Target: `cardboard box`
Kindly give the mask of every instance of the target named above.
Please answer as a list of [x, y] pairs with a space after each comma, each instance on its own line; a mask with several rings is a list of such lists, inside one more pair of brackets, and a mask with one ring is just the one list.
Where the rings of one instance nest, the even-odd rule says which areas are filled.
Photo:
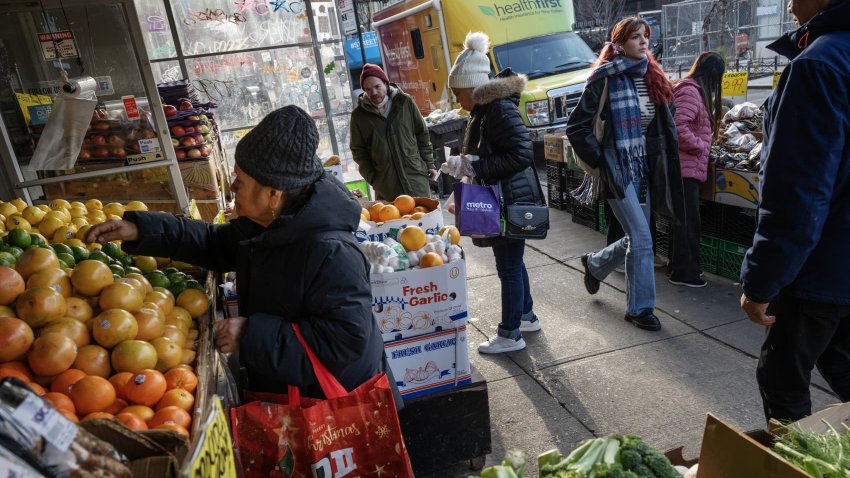
[[[444, 225], [443, 213], [440, 207], [439, 201], [428, 198], [420, 198], [415, 198], [416, 205], [426, 207], [431, 211], [418, 220], [399, 219], [380, 223], [373, 221], [361, 221], [355, 234], [356, 239], [360, 242], [369, 241], [375, 241], [380, 242], [389, 237], [395, 237], [397, 232], [405, 227], [412, 225], [418, 226], [424, 230], [426, 234], [436, 235]], [[377, 201], [361, 201], [361, 206], [367, 209]], [[379, 201], [387, 203], [386, 201]]]
[[759, 173], [741, 170], [717, 169], [714, 175], [714, 201], [720, 203], [746, 208], [756, 209], [760, 203], [759, 189], [760, 183]]
[[333, 166], [325, 166], [324, 169], [327, 172], [332, 175], [341, 182], [344, 183], [343, 170], [342, 165], [335, 165]]
[[564, 160], [564, 136], [562, 135], [548, 134], [544, 136], [544, 156], [546, 160], [558, 161], [563, 162]]
[[383, 334], [385, 342], [461, 327], [467, 324], [468, 309], [465, 261], [461, 260], [436, 267], [417, 269], [381, 274], [371, 274], [370, 278], [372, 294], [373, 314]]
[[471, 370], [469, 362], [466, 326], [457, 328], [383, 343], [386, 355], [401, 395], [405, 398], [418, 396], [463, 385], [471, 382]]

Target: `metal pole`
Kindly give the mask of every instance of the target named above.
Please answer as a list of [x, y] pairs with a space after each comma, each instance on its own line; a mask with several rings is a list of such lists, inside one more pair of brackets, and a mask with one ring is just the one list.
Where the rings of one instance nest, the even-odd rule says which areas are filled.
[[[358, 0], [352, 0], [353, 12], [355, 16], [355, 20], [356, 28], [360, 49], [362, 63], [364, 66], [367, 62], [366, 59], [364, 43], [363, 42], [363, 38], [360, 26], [360, 20], [359, 13], [357, 3], [358, 5]], [[360, 85], [360, 86], [362, 90], [362, 85]]]
[[305, 3], [307, 17], [311, 33], [312, 41], [312, 47], [317, 66], [317, 72], [328, 128], [329, 135], [331, 140], [332, 150], [335, 155], [339, 155], [339, 150], [332, 117], [332, 113], [325, 77], [320, 48], [316, 36], [317, 31], [313, 14], [312, 5], [312, 0], [306, 0]]

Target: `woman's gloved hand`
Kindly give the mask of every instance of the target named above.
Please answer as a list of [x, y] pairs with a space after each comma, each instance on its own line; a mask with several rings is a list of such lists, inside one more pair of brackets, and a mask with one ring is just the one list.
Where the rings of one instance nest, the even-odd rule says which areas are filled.
[[461, 164], [460, 168], [461, 170], [462, 176], [475, 177], [475, 171], [473, 167], [472, 163], [479, 160], [479, 156], [473, 155], [463, 155], [459, 158], [461, 159]]
[[472, 166], [472, 161], [477, 161], [480, 157], [473, 155], [463, 155], [461, 156], [449, 156], [446, 161], [446, 162], [441, 165], [441, 171], [446, 174], [448, 174], [455, 178], [460, 179], [465, 176], [473, 177], [475, 176], [475, 172]]

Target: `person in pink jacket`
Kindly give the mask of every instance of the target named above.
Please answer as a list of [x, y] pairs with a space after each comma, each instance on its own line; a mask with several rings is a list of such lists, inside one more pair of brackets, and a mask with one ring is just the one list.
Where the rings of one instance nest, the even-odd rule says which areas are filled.
[[699, 195], [700, 183], [706, 181], [710, 148], [718, 133], [722, 117], [722, 78], [725, 71], [725, 60], [715, 52], [704, 52], [694, 62], [689, 72], [674, 88], [676, 112], [675, 116], [684, 195], [684, 216], [674, 222], [670, 276], [671, 284], [690, 287], [704, 287], [708, 283], [701, 278], [702, 273], [699, 262], [700, 231]]

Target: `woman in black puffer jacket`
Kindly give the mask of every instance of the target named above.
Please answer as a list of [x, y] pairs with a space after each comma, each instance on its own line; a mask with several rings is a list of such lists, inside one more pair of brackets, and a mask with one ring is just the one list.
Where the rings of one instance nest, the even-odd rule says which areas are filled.
[[[541, 188], [533, 167], [533, 152], [531, 139], [518, 109], [520, 95], [528, 81], [524, 75], [517, 75], [507, 68], [493, 79], [489, 79], [490, 65], [487, 55], [489, 40], [485, 34], [477, 32], [468, 34], [464, 43], [464, 49], [458, 57], [449, 75], [449, 84], [462, 107], [471, 113], [464, 140], [462, 156], [454, 159], [455, 168], [448, 167], [458, 177], [469, 176], [486, 185], [500, 185], [505, 204], [524, 203], [544, 204]], [[502, 318], [497, 335], [479, 345], [479, 353], [499, 353], [520, 350], [526, 346], [521, 333], [541, 330], [540, 324], [533, 312], [529, 278], [523, 260], [525, 241], [500, 237], [473, 239], [475, 246], [492, 247], [501, 284], [502, 306]]]

